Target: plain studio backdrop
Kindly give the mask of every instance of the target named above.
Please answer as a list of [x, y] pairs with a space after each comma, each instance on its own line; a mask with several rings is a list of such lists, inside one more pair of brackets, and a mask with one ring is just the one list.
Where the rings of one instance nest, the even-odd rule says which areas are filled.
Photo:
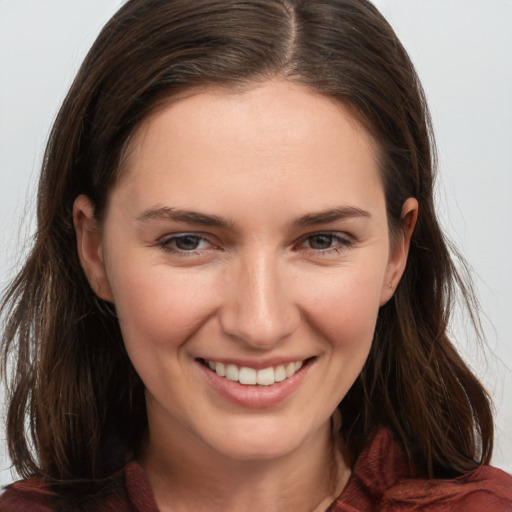
[[[467, 319], [458, 316], [451, 327], [458, 339], [458, 346], [494, 398], [497, 415], [496, 444], [493, 464], [512, 473], [512, 271], [512, 91], [512, 0], [375, 0], [376, 4], [394, 28], [414, 61], [429, 100], [439, 151], [438, 206], [444, 228], [471, 264], [482, 305], [487, 348], [484, 354], [466, 329]], [[36, 184], [44, 147], [53, 119], [84, 56], [102, 26], [121, 4], [119, 0], [0, 0], [0, 285], [5, 286], [22, 260], [23, 248], [34, 228]], [[0, 484], [12, 481], [5, 445], [3, 428], [0, 435]]]

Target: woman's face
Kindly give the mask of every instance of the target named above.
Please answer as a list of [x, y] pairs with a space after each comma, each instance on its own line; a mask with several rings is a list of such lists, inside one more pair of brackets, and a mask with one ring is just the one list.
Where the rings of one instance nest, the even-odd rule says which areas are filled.
[[384, 195], [371, 138], [344, 107], [301, 86], [283, 82], [269, 82], [243, 92], [213, 90], [192, 95], [163, 108], [141, 124], [133, 141], [121, 180], [111, 192], [103, 224], [98, 232], [87, 199], [81, 195], [74, 206], [81, 259], [95, 292], [114, 303], [129, 356], [146, 387], [150, 437], [172, 439], [236, 459], [273, 458], [289, 453], [324, 432], [332, 413], [358, 376], [370, 350], [379, 307], [389, 299], [405, 265], [408, 235], [390, 245]]

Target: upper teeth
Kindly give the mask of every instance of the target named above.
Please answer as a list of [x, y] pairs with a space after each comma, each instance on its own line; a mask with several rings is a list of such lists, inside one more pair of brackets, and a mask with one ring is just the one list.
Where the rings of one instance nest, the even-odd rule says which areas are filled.
[[219, 375], [233, 381], [237, 381], [241, 384], [248, 385], [263, 385], [267, 386], [284, 380], [294, 375], [303, 365], [303, 361], [291, 362], [285, 365], [279, 365], [275, 367], [270, 367], [258, 370], [248, 367], [239, 367], [233, 364], [225, 364], [218, 362], [210, 361], [206, 361], [210, 369]]

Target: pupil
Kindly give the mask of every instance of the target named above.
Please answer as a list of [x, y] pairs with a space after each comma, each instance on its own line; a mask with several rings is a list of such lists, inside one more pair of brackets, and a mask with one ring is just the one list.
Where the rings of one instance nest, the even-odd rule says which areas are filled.
[[333, 239], [332, 235], [314, 235], [310, 240], [310, 247], [314, 249], [325, 249], [329, 248], [332, 244], [332, 239]]
[[193, 250], [197, 248], [199, 244], [199, 238], [196, 236], [189, 235], [191, 236], [184, 236], [176, 239], [176, 246], [181, 250], [188, 251]]

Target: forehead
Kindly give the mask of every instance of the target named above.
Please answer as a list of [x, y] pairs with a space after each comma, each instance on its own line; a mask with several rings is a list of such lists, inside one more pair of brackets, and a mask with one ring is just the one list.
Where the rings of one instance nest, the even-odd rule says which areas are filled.
[[361, 196], [369, 195], [371, 187], [382, 193], [374, 140], [346, 106], [299, 84], [275, 81], [240, 90], [213, 88], [192, 91], [164, 103], [142, 122], [131, 140], [118, 186], [131, 183], [138, 191], [138, 199], [146, 191], [154, 196], [152, 200], [164, 200], [168, 189], [180, 190], [183, 198], [192, 198], [211, 190], [227, 195], [240, 187], [252, 189], [256, 193], [272, 195], [277, 190], [297, 199], [303, 197], [308, 186], [318, 195], [333, 196], [333, 186], [337, 188], [338, 201], [343, 199], [344, 191], [351, 190]]
[[[332, 97], [323, 94], [303, 84], [277, 80], [258, 84], [249, 83], [232, 86], [204, 86], [189, 88], [171, 95], [162, 95], [149, 115], [139, 124], [126, 147], [123, 159], [123, 168], [128, 171], [135, 162], [137, 154], [147, 142], [147, 136], [155, 131], [156, 126], [161, 127], [166, 123], [170, 136], [178, 124], [182, 127], [184, 118], [196, 128], [208, 129], [209, 124], [218, 128], [227, 124], [234, 127], [233, 131], [240, 133], [238, 127], [264, 127], [266, 134], [289, 136], [296, 136], [297, 140], [310, 137], [317, 140], [326, 133], [316, 132], [317, 125], [324, 127], [328, 124], [333, 124], [344, 131], [344, 137], [353, 135], [354, 142], [364, 144], [375, 160], [379, 160], [379, 146], [360, 120], [360, 116], [353, 108]], [[217, 130], [207, 134], [214, 141]], [[257, 143], [257, 132], [251, 143]], [[265, 144], [264, 138], [260, 136], [260, 143]], [[186, 131], [178, 129], [184, 136]]]

